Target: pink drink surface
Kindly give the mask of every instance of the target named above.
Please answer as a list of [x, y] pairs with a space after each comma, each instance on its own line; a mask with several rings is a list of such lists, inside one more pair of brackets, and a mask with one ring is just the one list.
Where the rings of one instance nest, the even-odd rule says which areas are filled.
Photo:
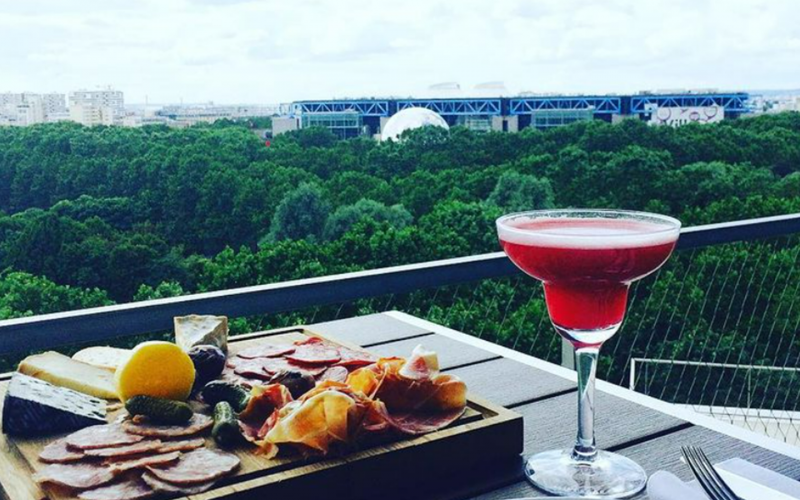
[[658, 233], [651, 237], [647, 234], [666, 228], [653, 223], [631, 220], [609, 219], [547, 218], [543, 219], [526, 219], [505, 223], [518, 231], [513, 234], [500, 230], [500, 241], [508, 257], [526, 273], [544, 282], [545, 296], [551, 320], [557, 326], [573, 330], [598, 330], [622, 323], [625, 313], [629, 284], [655, 271], [668, 259], [676, 244], [678, 233]]

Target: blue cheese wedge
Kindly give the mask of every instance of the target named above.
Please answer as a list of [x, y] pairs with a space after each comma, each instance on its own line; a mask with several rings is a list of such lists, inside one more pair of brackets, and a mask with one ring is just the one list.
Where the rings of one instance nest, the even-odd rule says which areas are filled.
[[176, 344], [185, 351], [189, 351], [193, 347], [199, 345], [211, 345], [219, 348], [227, 353], [228, 326], [228, 318], [224, 316], [196, 315], [188, 315], [190, 316], [174, 317], [174, 324]]
[[107, 423], [106, 419], [107, 409], [106, 401], [86, 395], [70, 389], [55, 386], [45, 381], [16, 372], [10, 380], [3, 405], [2, 428], [4, 433], [15, 435], [34, 436], [73, 431], [89, 426]]

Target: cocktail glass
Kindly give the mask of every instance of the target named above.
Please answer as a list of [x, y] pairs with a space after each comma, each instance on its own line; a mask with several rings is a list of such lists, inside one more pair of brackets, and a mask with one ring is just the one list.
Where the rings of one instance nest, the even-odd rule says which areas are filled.
[[576, 443], [572, 449], [548, 451], [533, 455], [526, 461], [525, 474], [534, 485], [552, 494], [593, 498], [626, 498], [644, 489], [647, 477], [643, 469], [631, 459], [596, 448], [594, 428], [594, 389], [597, 359], [601, 345], [617, 332], [623, 321], [630, 284], [660, 268], [674, 250], [680, 231], [680, 221], [670, 217], [642, 212], [603, 210], [569, 210], [532, 211], [507, 215], [496, 220], [498, 235], [505, 253], [525, 273], [543, 282], [549, 316], [557, 332], [573, 344], [578, 382], [578, 429]]

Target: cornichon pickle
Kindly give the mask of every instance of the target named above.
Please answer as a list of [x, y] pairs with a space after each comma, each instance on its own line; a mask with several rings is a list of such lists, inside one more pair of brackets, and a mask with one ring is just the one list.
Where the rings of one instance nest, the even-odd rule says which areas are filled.
[[212, 437], [219, 446], [224, 447], [229, 447], [238, 444], [241, 440], [241, 433], [236, 414], [230, 404], [224, 401], [220, 401], [215, 405], [213, 414], [214, 422], [212, 429]]
[[226, 382], [220, 381], [212, 381], [205, 385], [201, 392], [203, 400], [210, 406], [216, 406], [219, 402], [224, 401], [230, 404], [234, 411], [241, 412], [246, 407], [250, 396], [248, 392], [240, 386]]
[[166, 399], [143, 395], [139, 395], [130, 398], [126, 401], [125, 406], [128, 412], [132, 415], [143, 415], [155, 423], [172, 424], [183, 424], [190, 420], [194, 412], [188, 404], [182, 402]]

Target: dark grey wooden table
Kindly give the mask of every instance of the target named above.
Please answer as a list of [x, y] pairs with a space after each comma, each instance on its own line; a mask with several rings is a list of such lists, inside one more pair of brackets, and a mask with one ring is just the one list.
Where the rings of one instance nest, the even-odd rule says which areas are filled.
[[[400, 312], [393, 311], [385, 313], [310, 325], [310, 329], [359, 344], [378, 354], [394, 355], [408, 352], [420, 343], [438, 352], [442, 369], [459, 376], [467, 383], [470, 391], [524, 415], [525, 431], [524, 456], [544, 450], [571, 447], [576, 433], [576, 392], [574, 372], [561, 367]], [[658, 470], [669, 470], [685, 480], [691, 479], [691, 472], [679, 459], [680, 445], [701, 445], [713, 462], [739, 457], [792, 478], [800, 480], [800, 449], [769, 438], [601, 381], [597, 385], [597, 437], [599, 446], [632, 458], [650, 474]], [[547, 496], [526, 482], [522, 474], [522, 456], [483, 470], [456, 471], [434, 484], [416, 484], [411, 481], [406, 491], [394, 492], [391, 497], [420, 499], [447, 499], [472, 498], [484, 500]], [[633, 498], [648, 498], [643, 493]]]

